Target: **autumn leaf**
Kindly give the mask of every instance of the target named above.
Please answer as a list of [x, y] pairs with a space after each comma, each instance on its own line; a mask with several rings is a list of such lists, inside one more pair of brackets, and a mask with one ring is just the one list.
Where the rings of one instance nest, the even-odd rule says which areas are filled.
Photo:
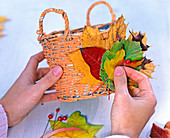
[[[128, 40], [123, 39], [123, 40], [115, 42], [111, 48], [111, 50], [109, 51], [107, 51], [103, 54], [101, 67], [100, 72], [100, 74], [102, 81], [106, 80], [105, 84], [109, 83], [109, 88], [112, 90], [114, 90], [114, 84], [113, 86], [114, 76], [114, 69], [119, 65], [131, 67], [137, 70], [140, 70], [141, 68], [142, 63], [144, 62], [142, 49], [141, 48], [139, 42], [136, 42]], [[129, 79], [129, 86], [133, 86], [137, 87], [137, 83]], [[126, 62], [126, 60], [129, 60], [129, 62]], [[109, 78], [107, 81], [106, 79], [109, 77]]]
[[153, 138], [167, 138], [167, 135], [164, 129], [160, 128], [160, 127], [153, 123], [153, 125], [151, 131], [150, 137]]
[[[124, 22], [125, 20], [123, 16], [123, 15], [115, 22], [117, 23], [112, 24], [108, 33], [108, 37], [106, 38], [104, 38], [98, 27], [94, 28], [90, 26], [88, 26], [84, 27], [83, 32], [83, 34], [80, 40], [83, 46], [83, 48], [88, 48], [97, 47], [103, 49], [110, 50], [111, 46], [112, 48], [113, 43], [117, 41], [116, 36], [118, 36], [118, 34], [121, 38], [125, 38], [126, 36], [126, 30], [127, 26]], [[84, 77], [78, 83], [86, 84], [90, 84], [92, 86], [101, 83], [100, 72], [99, 73], [100, 67], [98, 66], [93, 66], [89, 60], [87, 61], [88, 58], [85, 58], [83, 54], [81, 55], [79, 51], [76, 51], [69, 54], [68, 55], [73, 64], [75, 69], [79, 71], [80, 73], [84, 74]], [[113, 47], [113, 51], [115, 52], [109, 54], [109, 57], [112, 58], [116, 52]], [[111, 88], [113, 88], [114, 90], [111, 80], [107, 80], [106, 84], [107, 83], [109, 83]], [[104, 71], [104, 75], [102, 76], [107, 76], [107, 75]], [[118, 47], [117, 51], [120, 50]], [[87, 63], [82, 63], [85, 61]], [[90, 48], [89, 51], [91, 51]], [[83, 60], [82, 58], [83, 56]], [[98, 75], [97, 73], [98, 71]], [[94, 67], [96, 68], [93, 68]]]
[[164, 128], [166, 128], [170, 129], [170, 121], [168, 121], [165, 126]]
[[3, 31], [4, 29], [3, 25], [1, 23], [0, 25], [0, 31]]
[[152, 62], [149, 63], [144, 65], [144, 68], [146, 69], [141, 69], [140, 72], [144, 74], [150, 78], [154, 78], [150, 75], [154, 72], [155, 66]]
[[[86, 121], [85, 117], [82, 114], [81, 116], [81, 112], [77, 111], [73, 113], [72, 113], [69, 118], [68, 117], [67, 123], [64, 123], [59, 121], [55, 122], [56, 125], [55, 126], [53, 130], [57, 130], [63, 128], [77, 128], [77, 130], [73, 130], [65, 129], [67, 131], [63, 131], [52, 136], [57, 137], [63, 137], [76, 138], [74, 137], [79, 138], [94, 138], [94, 135], [104, 126], [102, 125], [96, 125], [88, 124]], [[49, 120], [51, 121], [50, 122], [51, 126], [54, 126], [54, 125], [54, 121]]]
[[149, 47], [146, 43], [147, 39], [145, 33], [142, 34], [141, 32], [137, 33], [138, 32], [133, 32], [133, 29], [131, 33], [131, 31], [129, 31], [131, 34], [128, 39], [134, 41], [140, 42], [140, 45], [142, 49], [142, 51], [147, 51], [147, 50], [150, 46]]
[[101, 82], [101, 81], [96, 79], [91, 73], [89, 65], [85, 62], [83, 58], [80, 50], [78, 50], [69, 54], [68, 55], [73, 64], [74, 64], [74, 68], [79, 71], [79, 72], [84, 74], [84, 76], [78, 83], [86, 84], [90, 84], [92, 86], [98, 84], [102, 83]]
[[86, 63], [89, 65], [91, 73], [96, 79], [101, 80], [100, 78], [100, 74], [99, 76], [101, 61], [102, 57], [106, 50], [102, 49], [103, 48], [94, 47], [90, 47], [88, 48], [80, 48], [81, 53]]
[[130, 39], [126, 40], [124, 39], [119, 43], [122, 43], [124, 47], [125, 51], [125, 56], [126, 54], [125, 60], [129, 60], [128, 59], [131, 61], [141, 60], [143, 58], [143, 54], [142, 50], [140, 46], [140, 43], [138, 42], [128, 40]]
[[80, 39], [82, 44], [84, 48], [89, 47], [97, 47], [105, 49], [105, 41], [102, 34], [100, 32], [98, 28], [99, 27], [93, 28], [90, 26], [86, 26], [83, 30], [83, 35]]
[[8, 21], [8, 19], [6, 17], [2, 16], [0, 16], [0, 23]]
[[[147, 40], [145, 34], [139, 33], [130, 32], [129, 39], [125, 40], [126, 36], [126, 32], [127, 24], [124, 23], [125, 21], [123, 14], [115, 23], [111, 24], [110, 30], [108, 32], [108, 36], [105, 38], [98, 27], [85, 26], [83, 30], [83, 34], [80, 40], [83, 46], [80, 50], [82, 55], [78, 51], [72, 52], [69, 56], [76, 70], [79, 70], [80, 73], [84, 74], [84, 77], [78, 82], [85, 84], [95, 85], [103, 82], [103, 84], [108, 84], [109, 89], [113, 91], [115, 90], [113, 83], [114, 77], [114, 69], [119, 65], [131, 67], [143, 73], [151, 78], [151, 73], [154, 72], [155, 66], [150, 59], [143, 58], [143, 51], [145, 51], [147, 46], [146, 41]], [[129, 87], [133, 88], [138, 87], [136, 82], [129, 79]], [[126, 62], [129, 59], [130, 63]], [[80, 60], [78, 59], [80, 56]]]
[[108, 39], [106, 39], [106, 46], [107, 48], [105, 49], [110, 50], [114, 43], [120, 39], [117, 38], [125, 39], [126, 37], [126, 30], [127, 26], [124, 22], [125, 20], [123, 16], [123, 15], [120, 17], [119, 17], [115, 24], [112, 24], [109, 32]]
[[170, 121], [168, 121], [165, 126], [164, 129], [166, 133], [168, 138], [170, 138]]
[[109, 60], [109, 58], [106, 58], [105, 62], [104, 63], [104, 69], [110, 80], [111, 79], [113, 82], [114, 80], [114, 70], [116, 66], [121, 65], [123, 61], [125, 56], [125, 52], [124, 49], [120, 49], [122, 50], [118, 51], [113, 59]]
[[83, 46], [84, 47], [95, 47], [104, 48], [102, 49], [110, 50], [110, 49], [115, 42], [118, 41], [117, 36], [121, 37], [122, 39], [125, 38], [126, 38], [126, 30], [127, 26], [124, 22], [125, 20], [123, 16], [123, 15], [115, 22], [117, 23], [111, 24], [111, 25], [110, 29], [108, 33], [108, 37], [105, 39], [100, 31], [99, 31], [98, 27], [94, 28], [90, 26], [85, 26], [85, 28], [83, 30], [83, 35], [80, 39]]

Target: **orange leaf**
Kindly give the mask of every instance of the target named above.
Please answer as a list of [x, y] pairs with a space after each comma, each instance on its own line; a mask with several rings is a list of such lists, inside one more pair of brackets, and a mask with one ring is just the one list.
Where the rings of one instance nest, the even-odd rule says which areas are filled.
[[143, 69], [140, 70], [140, 72], [144, 74], [150, 78], [154, 78], [151, 76], [152, 72], [154, 72], [155, 65], [151, 62], [147, 64], [145, 64], [144, 68], [145, 66], [145, 70]]
[[78, 50], [74, 52], [69, 54], [68, 55], [74, 65], [74, 68], [79, 71], [79, 72], [84, 74], [84, 76], [79, 82], [79, 83], [86, 84], [90, 84], [92, 86], [98, 84], [102, 83], [100, 82], [102, 81], [98, 80], [94, 77], [92, 75], [90, 71], [90, 67], [89, 66], [84, 60], [80, 51], [81, 50]]

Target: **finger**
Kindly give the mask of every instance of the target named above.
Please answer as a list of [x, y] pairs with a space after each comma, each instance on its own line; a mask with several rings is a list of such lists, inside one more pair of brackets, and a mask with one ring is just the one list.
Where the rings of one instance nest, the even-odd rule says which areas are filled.
[[36, 81], [39, 80], [47, 74], [50, 70], [49, 68], [39, 68], [36, 73]]
[[152, 92], [152, 88], [151, 85], [147, 76], [142, 73], [137, 71], [133, 69], [128, 67], [124, 67], [125, 70], [128, 77], [137, 82], [140, 90], [150, 91], [151, 90]]
[[40, 52], [32, 56], [29, 61], [25, 69], [25, 70], [30, 72], [31, 70], [31, 72], [37, 70], [37, 69], [39, 62], [40, 62], [45, 58], [43, 52], [44, 51]]
[[114, 77], [115, 91], [115, 95], [122, 94], [128, 94], [127, 82], [127, 78], [125, 72], [123, 68], [119, 66], [120, 67], [116, 67], [114, 73]]
[[132, 88], [134, 89], [130, 89], [129, 92], [132, 97], [137, 97], [140, 91], [140, 89], [138, 88]]
[[50, 101], [57, 100], [57, 93], [55, 92], [53, 93], [44, 94], [42, 98], [41, 98], [39, 102], [46, 102]]
[[52, 85], [51, 87], [46, 90], [55, 90], [55, 85]]
[[48, 73], [48, 74], [45, 75], [38, 83], [33, 86], [38, 88], [36, 88], [36, 89], [43, 93], [49, 88], [53, 85], [59, 80], [62, 75], [62, 68], [59, 66], [54, 67], [52, 70], [51, 69]]

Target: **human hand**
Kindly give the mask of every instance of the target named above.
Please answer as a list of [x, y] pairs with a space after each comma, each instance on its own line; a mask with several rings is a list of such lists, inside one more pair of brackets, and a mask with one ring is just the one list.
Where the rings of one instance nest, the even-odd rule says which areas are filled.
[[[115, 92], [115, 98], [112, 106], [111, 115], [111, 135], [116, 134], [122, 135], [126, 135], [132, 138], [137, 138], [140, 134], [145, 125], [148, 121], [154, 112], [155, 111], [154, 109], [156, 105], [157, 101], [152, 89], [151, 85], [147, 76], [135, 70], [128, 67], [117, 67], [115, 70], [114, 74]], [[127, 76], [138, 83], [139, 88], [136, 88], [131, 91], [128, 91], [127, 84]]]
[[[43, 52], [41, 52], [31, 57], [25, 69], [20, 76], [13, 85], [8, 91], [5, 95], [0, 101], [0, 103], [3, 107], [6, 112], [8, 120], [8, 126], [13, 126], [19, 123], [29, 112], [37, 103], [42, 102], [54, 100], [58, 99], [57, 98], [57, 93], [53, 93], [45, 94], [43, 93], [48, 89], [52, 89], [54, 84], [55, 83], [59, 80], [62, 75], [62, 68], [59, 66], [54, 67], [51, 71], [47, 68], [41, 68], [37, 69], [38, 67], [38, 63], [42, 61], [44, 59], [44, 55]], [[39, 80], [41, 80], [37, 83], [35, 82]]]

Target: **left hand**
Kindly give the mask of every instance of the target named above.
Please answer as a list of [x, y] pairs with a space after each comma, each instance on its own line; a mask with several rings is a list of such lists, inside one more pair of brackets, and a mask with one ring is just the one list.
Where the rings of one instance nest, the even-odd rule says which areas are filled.
[[[13, 85], [8, 91], [5, 95], [0, 101], [7, 115], [8, 121], [8, 126], [13, 126], [19, 123], [29, 112], [37, 103], [42, 102], [54, 100], [58, 99], [57, 98], [57, 93], [53, 93], [45, 94], [43, 93], [48, 89], [54, 88], [53, 85], [59, 80], [62, 75], [62, 68], [59, 66], [54, 67], [51, 71], [47, 68], [41, 68], [37, 69], [38, 67], [39, 62], [40, 62], [44, 59], [44, 55], [43, 52], [41, 52], [31, 57], [25, 69]], [[35, 82], [39, 80], [41, 80], [37, 83]]]

